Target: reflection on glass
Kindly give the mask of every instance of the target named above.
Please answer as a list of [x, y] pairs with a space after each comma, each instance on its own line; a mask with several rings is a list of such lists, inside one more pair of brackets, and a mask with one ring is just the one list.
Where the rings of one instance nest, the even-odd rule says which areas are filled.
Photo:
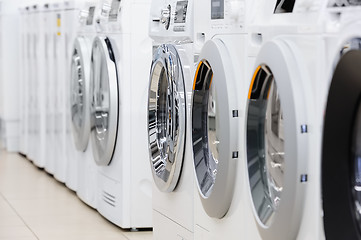
[[193, 145], [194, 163], [199, 189], [204, 197], [209, 197], [211, 193], [216, 180], [219, 157], [219, 151], [218, 146], [219, 142], [218, 138], [217, 105], [217, 97], [214, 85], [212, 85], [213, 72], [211, 67], [207, 61], [203, 60], [199, 64], [195, 79], [193, 97], [192, 122], [192, 137]]
[[108, 70], [106, 66], [106, 60], [100, 44], [96, 42], [93, 48], [92, 59], [92, 99], [92, 111], [93, 135], [95, 134], [96, 145], [101, 157], [106, 150], [109, 131], [108, 132], [109, 119], [110, 96], [109, 94], [109, 79]]
[[353, 174], [351, 174], [352, 192], [353, 197], [355, 206], [355, 212], [356, 218], [358, 221], [359, 228], [361, 228], [361, 104], [359, 104], [357, 109], [355, 121], [353, 129], [353, 133], [354, 133], [352, 146], [353, 160]]
[[74, 49], [72, 60], [71, 71], [71, 113], [72, 123], [74, 128], [77, 133], [79, 133], [83, 127], [84, 123], [84, 111], [85, 113], [84, 104], [84, 96], [85, 90], [84, 81], [83, 66], [82, 66], [78, 50]]
[[254, 205], [259, 218], [262, 223], [268, 226], [272, 223], [272, 219], [280, 204], [283, 187], [284, 163], [284, 136], [283, 115], [277, 87], [274, 77], [270, 69], [266, 65], [261, 65], [256, 72], [250, 89], [247, 122], [247, 157], [250, 186]]
[[153, 175], [156, 179], [157, 187], [162, 191], [172, 191], [175, 187], [178, 181], [183, 159], [183, 150], [185, 138], [185, 92], [183, 75], [177, 51], [172, 45], [162, 45], [155, 52], [155, 60], [152, 65], [152, 70], [150, 79], [150, 83], [148, 105], [148, 126], [149, 140], [151, 155], [151, 165], [153, 168]]

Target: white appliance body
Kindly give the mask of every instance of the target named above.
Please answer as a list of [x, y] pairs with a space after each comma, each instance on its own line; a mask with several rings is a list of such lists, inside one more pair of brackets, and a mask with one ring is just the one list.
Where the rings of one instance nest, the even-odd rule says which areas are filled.
[[[256, 2], [250, 1], [208, 1], [201, 5], [206, 19], [208, 23], [205, 34], [206, 42], [200, 54], [198, 66], [194, 77], [192, 119], [194, 171], [196, 175], [194, 204], [195, 212], [194, 216], [195, 222], [195, 239], [218, 239], [222, 238], [233, 239], [243, 238], [248, 239], [259, 239], [257, 235], [249, 238], [249, 232], [256, 232], [256, 226], [248, 221], [252, 217], [252, 213], [250, 201], [247, 197], [247, 180], [246, 151], [243, 147], [246, 141], [244, 137], [246, 133], [245, 128], [246, 102], [248, 93], [247, 89], [252, 75], [252, 70], [256, 55], [262, 43], [262, 37], [258, 34], [252, 35], [248, 34], [248, 28], [253, 16], [256, 15]], [[206, 119], [200, 113], [207, 110]], [[206, 131], [202, 126], [207, 122]], [[199, 120], [203, 118], [203, 124]]]
[[122, 228], [145, 228], [152, 227], [151, 188], [151, 175], [148, 165], [143, 162], [148, 159], [147, 142], [146, 116], [148, 76], [147, 71], [151, 57], [151, 42], [147, 34], [147, 17], [149, 13], [149, 1], [119, 1], [115, 0], [111, 2], [104, 1], [102, 7], [98, 28], [98, 35], [93, 42], [91, 76], [92, 105], [91, 110], [91, 140], [94, 159], [98, 166], [98, 194], [97, 209], [101, 215]]
[[[72, 135], [71, 143], [76, 147], [77, 151], [75, 156], [78, 164], [77, 168], [77, 194], [80, 199], [93, 208], [96, 208], [97, 196], [97, 167], [95, 161], [94, 163], [89, 137], [90, 139], [90, 75], [92, 43], [95, 36], [96, 36], [95, 21], [94, 15], [96, 11], [97, 3], [88, 1], [81, 8], [79, 15], [79, 21], [80, 27], [73, 45], [73, 49], [71, 55], [71, 62], [70, 101], [70, 116]], [[73, 165], [69, 164], [69, 167]]]
[[[194, 207], [193, 201], [194, 197], [193, 188], [194, 181], [192, 165], [190, 118], [192, 83], [195, 69], [194, 62], [196, 50], [195, 41], [195, 31], [202, 22], [195, 22], [195, 17], [202, 17], [195, 14], [195, 1], [152, 1], [149, 30], [149, 34], [153, 41], [153, 60], [149, 80], [148, 119], [150, 166], [153, 176], [153, 197], [152, 201], [154, 226], [153, 225], [154, 239], [194, 239]], [[171, 111], [169, 120], [161, 117], [169, 104]], [[163, 137], [167, 139], [166, 143], [161, 143]]]

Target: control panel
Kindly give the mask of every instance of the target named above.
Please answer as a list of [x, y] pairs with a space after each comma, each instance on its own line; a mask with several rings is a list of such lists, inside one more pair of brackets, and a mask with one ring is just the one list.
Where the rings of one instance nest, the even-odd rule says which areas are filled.
[[211, 29], [218, 31], [222, 31], [229, 32], [233, 31], [236, 33], [241, 32], [245, 30], [246, 20], [246, 3], [251, 1], [239, 0], [210, 0], [210, 9]]
[[328, 6], [331, 7], [342, 7], [357, 6], [361, 6], [361, 0], [330, 0]]
[[113, 0], [110, 7], [109, 14], [109, 19], [108, 17], [109, 22], [116, 22], [118, 18], [118, 16], [120, 9], [119, 10], [121, 0]]

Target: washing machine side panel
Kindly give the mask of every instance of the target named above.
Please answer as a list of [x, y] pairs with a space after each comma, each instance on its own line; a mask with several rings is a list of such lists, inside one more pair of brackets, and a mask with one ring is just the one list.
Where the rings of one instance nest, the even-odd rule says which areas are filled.
[[[130, 69], [131, 72], [129, 88], [130, 96], [129, 95], [130, 103], [129, 116], [131, 117], [130, 124], [130, 153], [131, 165], [130, 167], [132, 187], [130, 194], [132, 204], [131, 207], [131, 221], [135, 223], [140, 223], [146, 226], [152, 226], [152, 183], [153, 181], [149, 164], [148, 137], [148, 115], [147, 110], [148, 96], [149, 74], [150, 64], [152, 60], [152, 44], [151, 40], [148, 36], [145, 28], [143, 32], [138, 33], [135, 29], [131, 34], [130, 41], [132, 45], [130, 59], [131, 64]], [[143, 16], [137, 19], [139, 25], [143, 25], [142, 28], [147, 25], [147, 17], [149, 13], [148, 4], [139, 5], [139, 14]]]

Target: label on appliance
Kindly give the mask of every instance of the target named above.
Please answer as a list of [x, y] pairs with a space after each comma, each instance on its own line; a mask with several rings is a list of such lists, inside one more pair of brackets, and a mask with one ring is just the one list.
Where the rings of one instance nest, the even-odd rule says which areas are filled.
[[224, 0], [211, 0], [211, 19], [224, 19]]
[[86, 25], [92, 25], [93, 23], [95, 8], [95, 6], [90, 6], [88, 12], [89, 12], [88, 15], [86, 22]]
[[[57, 14], [57, 27], [60, 28], [61, 26], [61, 15], [59, 14]], [[60, 36], [61, 34], [60, 30], [59, 32], [58, 30], [57, 35]]]
[[116, 22], [118, 17], [119, 11], [120, 11], [119, 8], [121, 0], [113, 0], [111, 6], [111, 8], [109, 14], [109, 19], [108, 17], [109, 22]]

